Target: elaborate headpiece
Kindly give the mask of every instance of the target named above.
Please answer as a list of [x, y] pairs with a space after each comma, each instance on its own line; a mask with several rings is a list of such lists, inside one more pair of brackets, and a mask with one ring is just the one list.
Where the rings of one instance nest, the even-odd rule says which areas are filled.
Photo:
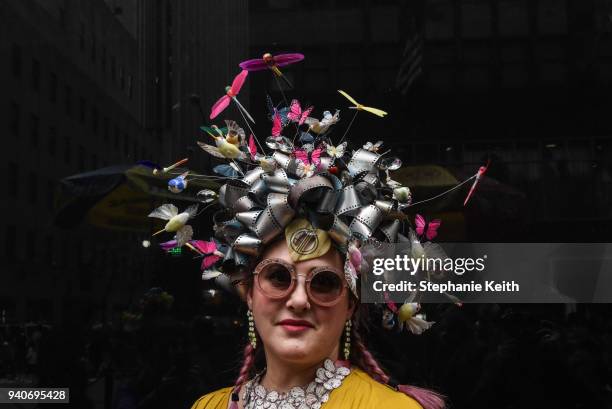
[[[394, 243], [432, 239], [423, 232], [422, 220], [416, 220], [421, 230], [418, 234], [409, 225], [405, 211], [413, 203], [410, 189], [391, 178], [391, 173], [402, 166], [401, 159], [380, 152], [382, 141], [349, 147], [350, 139], [343, 141], [353, 121], [348, 126], [341, 137], [332, 138], [332, 132], [340, 118], [340, 113], [324, 111], [321, 119], [312, 118], [313, 107], [303, 109], [296, 99], [289, 104], [284, 96], [286, 106], [277, 106], [267, 97], [269, 118], [272, 122], [271, 136], [260, 143], [250, 125], [251, 116], [235, 97], [249, 74], [246, 70], [241, 72], [212, 109], [211, 118], [217, 116], [233, 100], [251, 133], [249, 137], [235, 121], [226, 120], [224, 128], [202, 126], [201, 130], [214, 141], [214, 145], [197, 141], [202, 150], [224, 162], [214, 167], [216, 176], [199, 175], [177, 170], [180, 180], [173, 179], [168, 187], [173, 193], [184, 189], [190, 177], [207, 178], [225, 181], [218, 191], [208, 190], [198, 191], [198, 197], [209, 207], [217, 204], [220, 208], [213, 213], [214, 237], [208, 241], [192, 240], [192, 229], [183, 227], [189, 218], [195, 217], [196, 211], [191, 208], [181, 214], [173, 205], [163, 205], [148, 216], [169, 220], [164, 231], [177, 232], [176, 239], [162, 244], [164, 249], [185, 245], [203, 256], [202, 270], [204, 280], [228, 274], [233, 282], [241, 280], [269, 243], [284, 235], [292, 258], [296, 261], [319, 257], [327, 252], [332, 245], [345, 255], [345, 277], [354, 296], [359, 298], [358, 283], [361, 266], [360, 246], [367, 241]], [[431, 325], [417, 315], [418, 305], [411, 304], [398, 308], [388, 302], [390, 312], [417, 334]], [[360, 104], [344, 91], [338, 91], [351, 102], [356, 116], [361, 110], [384, 118], [387, 112]], [[169, 172], [173, 167], [162, 169]]]

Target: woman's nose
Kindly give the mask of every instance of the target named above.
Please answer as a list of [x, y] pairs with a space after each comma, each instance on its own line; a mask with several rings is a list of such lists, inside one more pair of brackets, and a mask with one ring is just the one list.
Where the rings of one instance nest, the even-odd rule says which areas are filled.
[[291, 309], [300, 311], [305, 310], [310, 308], [310, 303], [308, 299], [308, 295], [306, 289], [306, 284], [305, 275], [301, 274], [297, 275], [296, 285], [286, 302], [286, 306]]

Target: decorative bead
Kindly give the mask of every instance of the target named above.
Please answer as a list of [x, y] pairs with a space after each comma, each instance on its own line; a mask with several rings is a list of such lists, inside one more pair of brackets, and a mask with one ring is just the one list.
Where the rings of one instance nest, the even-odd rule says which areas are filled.
[[249, 341], [253, 349], [256, 349], [257, 345], [257, 338], [255, 332], [255, 325], [253, 315], [251, 311], [247, 309], [248, 329], [248, 335]]
[[350, 356], [351, 338], [351, 330], [352, 322], [350, 319], [345, 322], [345, 336], [343, 352], [344, 352], [344, 360], [348, 360]]

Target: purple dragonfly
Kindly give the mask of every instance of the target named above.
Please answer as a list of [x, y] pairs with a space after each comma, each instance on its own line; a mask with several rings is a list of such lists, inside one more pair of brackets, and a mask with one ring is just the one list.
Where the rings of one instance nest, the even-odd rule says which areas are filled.
[[262, 58], [256, 59], [252, 59], [241, 62], [239, 65], [242, 69], [249, 71], [259, 71], [269, 69], [278, 77], [282, 78], [290, 88], [294, 88], [289, 81], [283, 74], [279, 68], [304, 60], [304, 55], [299, 53], [280, 54], [275, 56], [270, 53], [265, 53]]

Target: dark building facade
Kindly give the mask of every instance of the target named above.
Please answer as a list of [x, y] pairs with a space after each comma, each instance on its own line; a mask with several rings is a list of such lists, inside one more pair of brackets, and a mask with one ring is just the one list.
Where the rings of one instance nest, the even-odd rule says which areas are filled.
[[[533, 226], [526, 232], [532, 239], [571, 240], [572, 223], [587, 223], [589, 234], [602, 238], [610, 220], [611, 190], [612, 129], [606, 112], [610, 110], [612, 27], [610, 20], [611, 5], [609, 1], [503, 0], [421, 0], [413, 2], [371, 1], [348, 2], [340, 0], [325, 2], [308, 0], [287, 2], [270, 0], [251, 4], [251, 55], [259, 55], [268, 50], [279, 52], [294, 50], [304, 52], [307, 60], [289, 69], [297, 85], [294, 94], [305, 100], [330, 105], [317, 107], [318, 111], [347, 105], [335, 89], [345, 89], [360, 101], [387, 110], [390, 115], [384, 120], [360, 117], [358, 129], [353, 128], [352, 138], [358, 140], [387, 139], [397, 155], [410, 165], [440, 164], [459, 174], [471, 174], [490, 158], [492, 162], [488, 175], [523, 193], [530, 210], [520, 216]], [[267, 78], [259, 86], [258, 91], [274, 87]], [[263, 101], [253, 101], [255, 111], [261, 105], [259, 115], [263, 115]]]
[[[190, 168], [201, 169], [208, 164], [207, 155], [201, 153], [195, 142], [200, 136], [199, 126], [208, 122], [208, 113], [211, 106], [224, 92], [225, 87], [239, 71], [238, 62], [247, 56], [249, 19], [246, 0], [235, 0], [216, 4], [212, 2], [192, 1], [153, 1], [139, 0], [138, 5], [138, 21], [142, 24], [139, 37], [142, 66], [142, 75], [145, 80], [145, 88], [143, 96], [144, 120], [150, 128], [161, 128], [172, 142], [165, 150], [165, 159], [171, 162], [183, 157], [191, 157]], [[199, 97], [201, 108], [207, 118], [202, 118], [200, 108], [191, 96]], [[243, 93], [248, 96], [248, 86]]]
[[193, 149], [202, 120], [199, 107], [190, 102], [190, 95], [199, 94], [205, 111], [223, 92], [225, 84], [239, 71], [236, 63], [247, 55], [248, 23], [246, 1], [230, 1], [220, 8], [201, 1], [60, 0], [46, 1], [4, 1], [0, 7], [3, 92], [4, 99], [1, 117], [7, 131], [7, 146], [2, 151], [3, 162], [10, 181], [2, 208], [10, 216], [2, 221], [3, 277], [0, 292], [0, 318], [5, 323], [31, 321], [57, 322], [78, 313], [94, 320], [110, 319], [129, 305], [151, 282], [152, 250], [141, 247], [144, 235], [95, 229], [84, 223], [76, 230], [58, 230], [53, 223], [54, 204], [57, 181], [67, 176], [118, 164], [129, 164], [145, 159], [167, 164], [189, 155], [194, 168], [207, 165], [206, 155]]
[[[2, 284], [0, 288], [0, 306], [4, 323], [31, 321], [53, 322], [86, 312], [87, 307], [100, 310], [96, 318], [128, 301], [130, 296], [115, 285], [123, 279], [135, 286], [143, 273], [134, 267], [143, 262], [142, 254], [127, 255], [124, 250], [136, 242], [135, 235], [94, 230], [85, 226], [75, 230], [60, 230], [53, 226], [54, 201], [58, 180], [67, 176], [116, 164], [130, 163], [143, 158], [157, 159], [163, 149], [143, 126], [141, 102], [142, 82], [138, 69], [138, 44], [103, 1], [40, 1], [4, 1], [0, 7], [2, 26], [1, 50], [2, 54], [3, 103], [2, 118], [7, 133], [6, 144], [1, 155], [10, 182], [1, 206], [4, 212], [11, 215], [2, 221]], [[119, 271], [129, 271], [122, 277], [118, 277]]]

